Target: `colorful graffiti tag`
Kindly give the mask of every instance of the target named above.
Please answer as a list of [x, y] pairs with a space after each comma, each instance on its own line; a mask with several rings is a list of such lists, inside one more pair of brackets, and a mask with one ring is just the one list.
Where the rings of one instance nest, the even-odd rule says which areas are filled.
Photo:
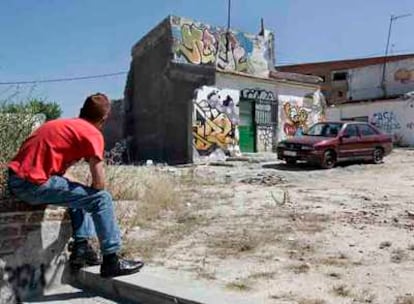
[[378, 112], [374, 113], [372, 117], [370, 122], [377, 127], [383, 131], [390, 134], [397, 130], [401, 129], [401, 125], [393, 111], [385, 111], [383, 112]]
[[239, 141], [237, 127], [239, 123], [239, 111], [237, 106], [239, 101], [239, 92], [234, 90], [220, 89], [205, 86], [196, 91], [196, 97], [194, 101], [193, 126], [193, 132], [194, 146], [201, 156], [205, 156], [210, 154], [217, 149], [220, 149], [227, 154], [234, 154], [238, 153], [239, 149], [238, 145]]
[[302, 98], [290, 96], [285, 96], [280, 99], [283, 100], [281, 112], [281, 119], [283, 134], [281, 134], [279, 140], [297, 135], [301, 135], [308, 130], [309, 127], [318, 122], [325, 121], [326, 117], [326, 101], [319, 89], [314, 92], [306, 95]]
[[308, 110], [303, 107], [297, 105], [293, 105], [289, 102], [283, 103], [283, 108], [284, 114], [286, 118], [283, 127], [284, 133], [288, 136], [294, 136], [295, 134], [302, 133], [307, 130], [308, 126], [307, 122], [308, 118]]
[[273, 38], [270, 34], [267, 37], [250, 35], [243, 33], [210, 26], [177, 17], [172, 17], [172, 30], [174, 41], [174, 61], [195, 64], [214, 64], [220, 69], [225, 70], [229, 70], [254, 74], [260, 74], [265, 72], [272, 64], [272, 52]]

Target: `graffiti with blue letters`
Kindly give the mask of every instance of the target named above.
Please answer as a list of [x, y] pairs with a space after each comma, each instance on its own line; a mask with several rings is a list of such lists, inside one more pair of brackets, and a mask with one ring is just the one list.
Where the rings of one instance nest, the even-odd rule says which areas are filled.
[[395, 112], [389, 111], [385, 111], [383, 112], [378, 112], [373, 114], [371, 121], [371, 123], [383, 131], [390, 134], [397, 130], [401, 130], [401, 125], [398, 120], [398, 119], [394, 113]]

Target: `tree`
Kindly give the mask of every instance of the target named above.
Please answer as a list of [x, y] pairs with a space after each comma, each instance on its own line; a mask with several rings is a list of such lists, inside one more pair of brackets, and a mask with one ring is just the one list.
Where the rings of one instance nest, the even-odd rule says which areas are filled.
[[24, 113], [31, 114], [43, 114], [46, 116], [46, 120], [50, 120], [58, 118], [61, 116], [62, 112], [61, 108], [59, 104], [55, 102], [49, 102], [39, 99], [31, 99], [26, 102], [20, 103], [3, 103], [0, 107], [0, 112], [7, 113], [20, 113], [20, 114]]

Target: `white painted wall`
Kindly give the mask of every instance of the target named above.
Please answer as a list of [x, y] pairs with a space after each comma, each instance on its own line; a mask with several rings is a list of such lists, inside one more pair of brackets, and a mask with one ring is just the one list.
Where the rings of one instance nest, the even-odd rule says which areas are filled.
[[[348, 70], [348, 84], [349, 88], [348, 93], [348, 99], [355, 100], [363, 100], [379, 98], [383, 96], [383, 91], [381, 87], [383, 64], [375, 64], [377, 65], [372, 65]], [[386, 65], [386, 86], [387, 96], [391, 96], [400, 95], [414, 90], [414, 59], [406, 59], [404, 60], [389, 62]]]
[[327, 119], [332, 120], [341, 120], [354, 118], [358, 117], [362, 118], [366, 117], [367, 120], [375, 125], [383, 131], [394, 136], [393, 137], [395, 142], [402, 145], [407, 145], [414, 146], [414, 98], [406, 99], [407, 100], [399, 99], [369, 102], [354, 104], [346, 104], [327, 109]]

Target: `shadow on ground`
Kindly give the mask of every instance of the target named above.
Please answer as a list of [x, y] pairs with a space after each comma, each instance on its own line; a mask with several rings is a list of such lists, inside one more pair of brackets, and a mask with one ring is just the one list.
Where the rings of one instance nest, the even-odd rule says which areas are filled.
[[[317, 165], [304, 162], [297, 162], [299, 163], [293, 165], [284, 163], [269, 163], [262, 165], [262, 167], [268, 169], [272, 169], [284, 171], [290, 171], [294, 172], [301, 171], [325, 171], [328, 169], [324, 169]], [[361, 161], [357, 162], [355, 161], [353, 162], [342, 162], [336, 165], [333, 169], [340, 168], [345, 168], [350, 167], [354, 165], [363, 165], [367, 164], [367, 162]]]

